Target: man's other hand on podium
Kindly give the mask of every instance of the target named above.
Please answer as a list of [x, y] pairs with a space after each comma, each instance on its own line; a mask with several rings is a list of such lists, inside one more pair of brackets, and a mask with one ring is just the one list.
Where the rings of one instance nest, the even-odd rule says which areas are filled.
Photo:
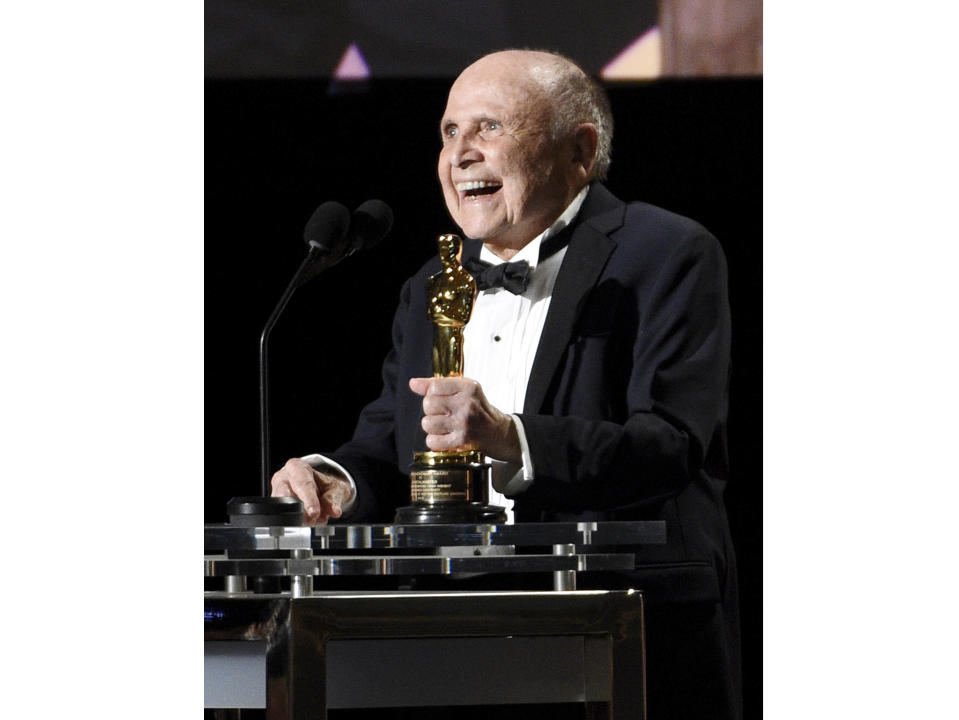
[[346, 478], [326, 471], [321, 472], [300, 458], [290, 458], [282, 468], [273, 475], [271, 482], [273, 496], [294, 496], [302, 502], [304, 509], [304, 519], [307, 524], [314, 525], [326, 524], [331, 518], [339, 518], [343, 513], [343, 505], [351, 499], [353, 492], [350, 482]]

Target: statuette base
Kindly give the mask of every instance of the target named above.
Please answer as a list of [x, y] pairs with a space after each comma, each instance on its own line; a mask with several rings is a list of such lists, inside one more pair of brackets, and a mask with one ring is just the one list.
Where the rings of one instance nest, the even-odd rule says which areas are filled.
[[397, 524], [476, 523], [488, 524], [506, 522], [505, 508], [488, 505], [488, 491], [491, 474], [491, 465], [485, 462], [481, 454], [474, 451], [456, 452], [422, 452], [414, 454], [414, 462], [410, 465], [411, 487], [411, 505], [397, 509], [395, 520]]

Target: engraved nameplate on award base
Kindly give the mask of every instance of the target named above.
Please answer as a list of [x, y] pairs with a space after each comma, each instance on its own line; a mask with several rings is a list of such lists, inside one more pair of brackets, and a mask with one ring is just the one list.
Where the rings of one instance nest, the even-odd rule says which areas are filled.
[[[466, 448], [461, 450], [434, 452], [416, 452], [410, 469], [411, 485], [411, 505], [397, 509], [395, 522], [402, 524], [433, 523], [490, 523], [505, 522], [505, 508], [488, 505], [488, 491], [492, 467], [478, 451]], [[470, 319], [477, 290], [475, 280], [461, 265], [462, 242], [460, 236], [449, 234], [438, 237], [439, 255], [444, 269], [428, 279], [429, 313], [434, 330], [432, 357], [434, 377], [462, 377], [463, 355], [463, 328]]]

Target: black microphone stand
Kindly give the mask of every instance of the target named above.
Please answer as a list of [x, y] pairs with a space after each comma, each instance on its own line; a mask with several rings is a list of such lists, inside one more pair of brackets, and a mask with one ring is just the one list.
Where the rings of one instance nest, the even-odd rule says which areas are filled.
[[[344, 258], [361, 249], [372, 247], [388, 233], [392, 225], [392, 212], [386, 204], [379, 200], [369, 200], [360, 205], [351, 217], [345, 206], [333, 201], [325, 203], [316, 210], [304, 230], [304, 238], [309, 248], [307, 255], [294, 275], [266, 323], [260, 337], [259, 360], [261, 479], [263, 498], [270, 498], [270, 451], [269, 413], [268, 350], [270, 333], [297, 288]], [[257, 508], [248, 508], [242, 512], [254, 513]]]
[[287, 287], [266, 323], [260, 337], [259, 356], [260, 436], [262, 496], [266, 497], [270, 495], [270, 439], [269, 434], [268, 347], [270, 333], [295, 291], [321, 254], [328, 254], [329, 251], [311, 242], [308, 253]]

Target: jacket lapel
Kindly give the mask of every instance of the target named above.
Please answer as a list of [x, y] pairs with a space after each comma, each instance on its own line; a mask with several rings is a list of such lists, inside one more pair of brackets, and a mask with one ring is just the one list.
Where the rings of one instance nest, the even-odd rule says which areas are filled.
[[616, 243], [606, 235], [622, 225], [626, 206], [601, 185], [594, 183], [577, 219], [572, 226], [570, 242], [557, 277], [543, 330], [535, 356], [526, 393], [523, 412], [528, 413], [540, 412], [548, 390], [571, 337], [585, 298], [596, 284]]
[[482, 242], [478, 240], [463, 236], [461, 236], [463, 240], [461, 260], [461, 264], [464, 264], [470, 258], [478, 258], [482, 248]]

